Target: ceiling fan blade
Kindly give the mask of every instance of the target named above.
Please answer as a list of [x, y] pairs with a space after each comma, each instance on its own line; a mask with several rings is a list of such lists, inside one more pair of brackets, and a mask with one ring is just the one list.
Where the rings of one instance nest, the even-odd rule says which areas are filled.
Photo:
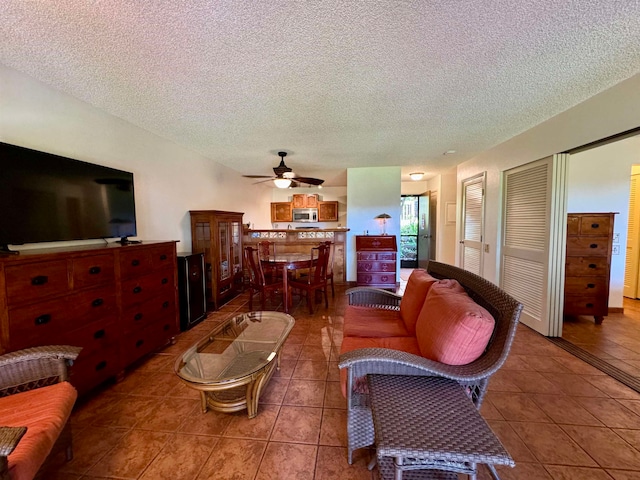
[[313, 185], [320, 185], [325, 182], [323, 181], [325, 180], [309, 177], [294, 177], [292, 180], [299, 182], [308, 184]]
[[273, 178], [273, 176], [265, 175], [243, 175], [243, 177], [248, 178]]

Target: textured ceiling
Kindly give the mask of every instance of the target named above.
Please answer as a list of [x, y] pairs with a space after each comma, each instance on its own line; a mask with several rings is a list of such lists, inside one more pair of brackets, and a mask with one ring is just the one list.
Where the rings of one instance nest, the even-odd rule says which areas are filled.
[[[7, 0], [0, 1], [0, 62], [244, 174], [269, 174], [278, 161], [277, 150], [288, 151], [287, 163], [299, 175], [325, 177], [327, 186], [346, 183], [345, 167], [398, 165], [405, 175], [414, 169], [434, 174], [506, 140], [608, 88], [640, 71], [640, 2], [597, 0], [563, 2], [555, 0], [407, 0], [279, 1], [149, 0], [145, 1]], [[442, 155], [453, 148], [455, 155]]]

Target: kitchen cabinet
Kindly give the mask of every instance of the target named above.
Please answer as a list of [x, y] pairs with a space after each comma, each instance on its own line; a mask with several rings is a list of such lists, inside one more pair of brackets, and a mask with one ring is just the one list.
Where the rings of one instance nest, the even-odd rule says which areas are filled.
[[293, 220], [292, 213], [292, 202], [271, 202], [271, 223], [280, 222], [290, 222]]
[[614, 218], [615, 213], [570, 213], [567, 218], [567, 244], [565, 268], [564, 305], [564, 315], [593, 315], [596, 324], [601, 324], [604, 316], [608, 315], [608, 307], [610, 272]]
[[242, 253], [242, 221], [243, 213], [212, 210], [200, 210], [196, 211], [190, 211], [192, 236], [192, 253], [204, 253], [205, 263], [205, 280], [207, 296], [207, 302], [212, 309], [217, 310], [225, 303], [239, 293], [243, 284]]
[[318, 194], [292, 194], [292, 208], [318, 208]]
[[338, 201], [318, 201], [318, 221], [323, 222], [334, 221], [338, 221]]
[[397, 286], [396, 282], [397, 248], [396, 237], [393, 235], [381, 235], [379, 236], [356, 236], [357, 276], [357, 285], [388, 289], [395, 289]]

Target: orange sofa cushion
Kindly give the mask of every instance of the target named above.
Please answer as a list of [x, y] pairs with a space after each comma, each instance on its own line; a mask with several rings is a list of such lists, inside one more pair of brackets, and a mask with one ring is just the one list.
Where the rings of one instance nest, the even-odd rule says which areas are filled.
[[345, 310], [344, 319], [344, 326], [343, 331], [344, 337], [406, 337], [414, 334], [409, 334], [397, 310], [388, 310], [372, 307], [351, 305]]
[[[353, 350], [365, 348], [384, 348], [404, 351], [410, 353], [417, 355], [422, 355], [415, 337], [382, 337], [378, 338], [372, 337], [367, 338], [361, 337], [344, 337], [341, 347], [340, 352], [342, 354]], [[340, 371], [340, 379], [343, 396], [346, 398], [346, 392], [347, 370], [343, 368]], [[356, 379], [356, 388], [362, 391], [365, 389], [366, 379]]]
[[68, 381], [0, 398], [0, 423], [5, 426], [16, 427], [25, 426], [27, 430], [15, 449], [8, 457], [9, 471], [12, 480], [32, 480], [48, 455], [69, 417], [77, 397], [77, 390]]
[[438, 282], [431, 287], [419, 316], [416, 327], [416, 337], [422, 356], [443, 363], [451, 365], [462, 365], [470, 363], [480, 357], [486, 348], [494, 330], [495, 320], [488, 311], [473, 301], [456, 280], [446, 279]]
[[415, 329], [417, 320], [422, 308], [429, 290], [433, 284], [439, 281], [434, 278], [423, 269], [414, 269], [408, 280], [400, 305], [400, 316], [404, 323], [410, 335], [415, 335]]

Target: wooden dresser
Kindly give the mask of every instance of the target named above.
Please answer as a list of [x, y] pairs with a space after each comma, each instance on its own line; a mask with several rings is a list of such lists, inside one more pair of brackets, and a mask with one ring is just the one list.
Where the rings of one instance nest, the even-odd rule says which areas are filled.
[[179, 330], [178, 320], [175, 242], [147, 242], [122, 246], [117, 244], [23, 251], [18, 255], [0, 255], [0, 351], [4, 353], [28, 347], [53, 344], [68, 344], [83, 348], [72, 369], [71, 383], [82, 393], [97, 385], [109, 377], [120, 375], [126, 367], [144, 355], [167, 343]]
[[569, 213], [567, 221], [567, 242], [565, 274], [564, 315], [587, 315], [594, 316], [596, 324], [600, 324], [608, 313], [610, 270], [614, 221], [614, 213]]
[[379, 236], [356, 236], [357, 274], [357, 285], [374, 287], [386, 289], [395, 289], [397, 286], [396, 282], [397, 250], [396, 237], [393, 235], [383, 235]]

